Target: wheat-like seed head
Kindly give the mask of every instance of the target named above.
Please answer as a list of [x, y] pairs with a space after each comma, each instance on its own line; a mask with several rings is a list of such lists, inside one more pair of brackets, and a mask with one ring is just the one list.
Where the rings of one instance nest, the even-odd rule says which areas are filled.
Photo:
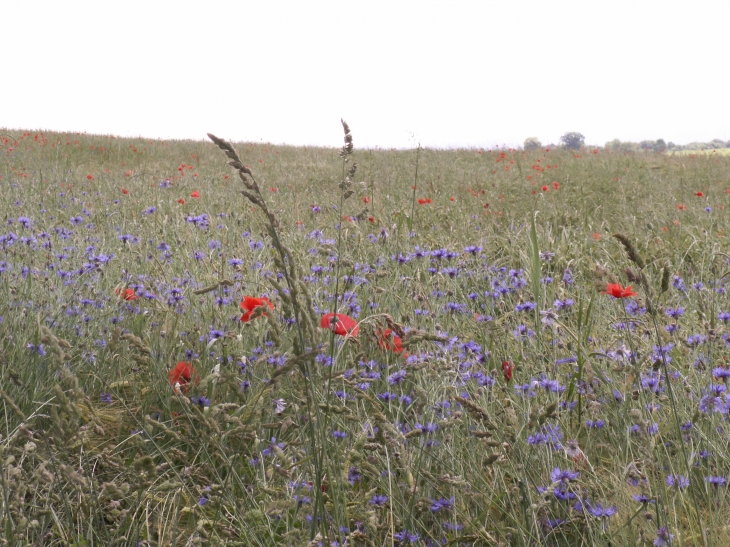
[[641, 269], [645, 268], [645, 263], [643, 259], [639, 254], [632, 242], [624, 234], [616, 233], [612, 236], [617, 239], [621, 242], [625, 249], [627, 253], [629, 259], [633, 262]]

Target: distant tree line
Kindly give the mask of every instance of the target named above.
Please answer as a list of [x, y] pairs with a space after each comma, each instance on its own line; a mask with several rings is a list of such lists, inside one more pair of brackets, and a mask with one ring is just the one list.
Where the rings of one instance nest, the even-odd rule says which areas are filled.
[[[560, 139], [561, 145], [565, 148], [574, 150], [578, 150], [585, 145], [585, 138], [581, 133], [575, 132], [567, 132]], [[539, 139], [535, 137], [529, 137], [524, 141], [523, 150], [534, 150], [542, 148], [543, 145]], [[551, 143], [548, 147], [555, 147]]]
[[[605, 149], [617, 152], [630, 152], [651, 151], [659, 153], [667, 151], [700, 150], [730, 148], [730, 140], [726, 141], [719, 139], [714, 139], [708, 142], [693, 142], [683, 145], [678, 145], [672, 142], [666, 142], [662, 138], [655, 140], [646, 140], [639, 142], [622, 141], [617, 139], [607, 142], [604, 146]], [[561, 146], [567, 149], [574, 150], [578, 150], [585, 146], [585, 138], [581, 133], [575, 132], [567, 132], [560, 139]], [[535, 137], [529, 137], [524, 141], [523, 150], [536, 150], [543, 147], [541, 141]], [[548, 147], [554, 147], [551, 143]]]
[[697, 150], [706, 150], [713, 149], [730, 148], [730, 141], [724, 141], [720, 139], [714, 139], [708, 142], [693, 142], [683, 145], [679, 145], [672, 142], [665, 142], [664, 139], [650, 140], [645, 140], [637, 143], [635, 142], [621, 141], [617, 139], [605, 143], [605, 148], [610, 150], [626, 152], [647, 151], [661, 152], [668, 151]]

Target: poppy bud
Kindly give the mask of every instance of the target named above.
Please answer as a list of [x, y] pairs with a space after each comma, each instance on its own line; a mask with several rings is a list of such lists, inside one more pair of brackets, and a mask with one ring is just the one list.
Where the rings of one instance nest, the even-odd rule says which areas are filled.
[[503, 374], [507, 382], [511, 381], [512, 377], [512, 364], [508, 361], [503, 361], [501, 366], [502, 368]]

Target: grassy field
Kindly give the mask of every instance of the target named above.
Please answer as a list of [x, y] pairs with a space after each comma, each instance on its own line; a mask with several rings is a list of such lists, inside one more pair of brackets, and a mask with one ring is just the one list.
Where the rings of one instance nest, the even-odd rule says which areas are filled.
[[0, 137], [0, 247], [0, 365], [2, 489], [0, 545], [31, 545], [500, 545], [727, 545], [730, 540], [727, 361], [730, 346], [728, 297], [730, 157], [718, 155], [611, 154], [601, 150], [371, 150], [293, 147], [240, 143], [227, 152], [209, 141], [170, 142], [85, 135], [2, 130]]

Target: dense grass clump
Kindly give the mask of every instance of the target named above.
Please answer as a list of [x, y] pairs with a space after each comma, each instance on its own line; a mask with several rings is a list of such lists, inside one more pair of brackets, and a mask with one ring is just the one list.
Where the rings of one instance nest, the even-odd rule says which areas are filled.
[[1, 543], [5, 545], [722, 545], [728, 544], [728, 368], [730, 304], [727, 292], [730, 156], [623, 153], [600, 150], [356, 150], [348, 126], [340, 150], [202, 141], [167, 142], [72, 134], [3, 131], [0, 168], [0, 255]]

